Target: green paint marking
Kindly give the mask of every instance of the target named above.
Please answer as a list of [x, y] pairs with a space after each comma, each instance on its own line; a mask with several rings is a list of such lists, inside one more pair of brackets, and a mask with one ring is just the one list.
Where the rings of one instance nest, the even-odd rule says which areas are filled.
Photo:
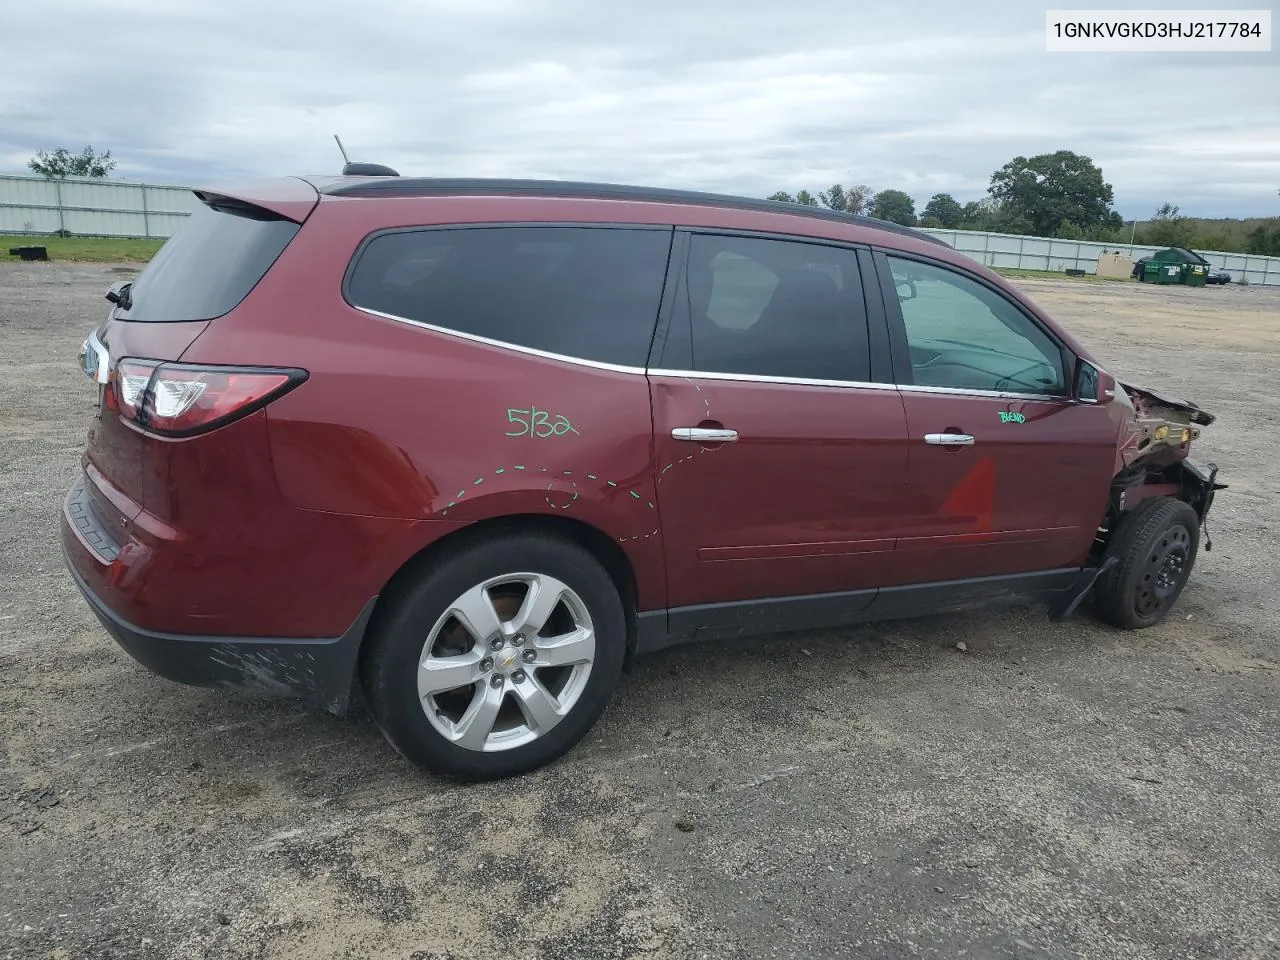
[[505, 468], [499, 468], [495, 470], [495, 474], [500, 475], [504, 473], [505, 473]]
[[618, 485], [616, 482], [612, 481], [607, 481], [607, 484], [612, 487], [617, 487]]
[[525, 466], [521, 465], [515, 465], [514, 468], [516, 470], [522, 471], [526, 469]]
[[600, 479], [597, 476], [592, 474], [587, 474], [587, 478], [591, 480], [596, 480]]
[[508, 408], [506, 412], [508, 419], [508, 425], [515, 429], [505, 432], [506, 436], [514, 438], [528, 437], [542, 439], [566, 435], [570, 433], [580, 435], [579, 431], [573, 426], [567, 417], [531, 406], [530, 408]]
[[478, 478], [474, 481], [473, 486], [479, 485], [483, 483], [484, 477], [479, 477], [481, 478]]
[[466, 491], [464, 489], [459, 491], [455, 496], [459, 499], [465, 496]]
[[640, 496], [638, 493], [634, 491], [630, 491], [630, 495], [634, 498], [638, 500], [642, 498]]
[[654, 503], [650, 500], [647, 505], [649, 509], [654, 509], [655, 507]]
[[1002, 423], [1015, 423], [1020, 424], [1025, 423], [1026, 418], [1024, 414], [1018, 412], [1000, 411], [999, 416]]

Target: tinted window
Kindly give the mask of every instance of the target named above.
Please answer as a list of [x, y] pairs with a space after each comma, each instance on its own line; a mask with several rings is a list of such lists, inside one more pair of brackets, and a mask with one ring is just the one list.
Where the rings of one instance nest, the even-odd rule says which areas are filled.
[[855, 252], [850, 250], [807, 243], [726, 236], [693, 235], [689, 246], [686, 292], [679, 322], [687, 325], [691, 338], [692, 369], [699, 371], [863, 382], [870, 377], [867, 325]]
[[131, 310], [117, 314], [130, 321], [189, 321], [215, 319], [231, 311], [249, 294], [300, 229], [298, 224], [258, 209], [235, 206], [211, 207], [203, 204], [163, 246], [131, 286]]
[[1065, 393], [1062, 353], [1057, 344], [1011, 301], [986, 286], [951, 270], [919, 262], [889, 257], [903, 316], [915, 385], [1055, 395]]
[[376, 237], [365, 246], [349, 278], [348, 297], [357, 306], [497, 341], [597, 361], [642, 367], [646, 364], [663, 287], [671, 234], [669, 230], [535, 226], [395, 232]]

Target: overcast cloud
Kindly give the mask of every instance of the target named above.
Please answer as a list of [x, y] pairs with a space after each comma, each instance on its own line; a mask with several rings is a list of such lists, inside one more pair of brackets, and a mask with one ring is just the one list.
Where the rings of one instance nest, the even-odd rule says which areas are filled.
[[[119, 159], [116, 177], [188, 184], [235, 177], [339, 171], [335, 131], [355, 159], [385, 162], [408, 174], [576, 178], [759, 194], [841, 183], [905, 189], [920, 205], [940, 190], [966, 201], [984, 194], [992, 171], [1013, 157], [1069, 148], [1093, 157], [1115, 188], [1117, 208], [1127, 217], [1147, 217], [1165, 199], [1200, 217], [1280, 215], [1280, 51], [1258, 54], [1046, 54], [1043, 5], [989, 0], [851, 3], [846, 0], [364, 0], [256, 0], [0, 0], [0, 171], [21, 172], [36, 149], [91, 144]], [[1275, 0], [1223, 4], [1204, 0], [1182, 7], [1269, 7]]]

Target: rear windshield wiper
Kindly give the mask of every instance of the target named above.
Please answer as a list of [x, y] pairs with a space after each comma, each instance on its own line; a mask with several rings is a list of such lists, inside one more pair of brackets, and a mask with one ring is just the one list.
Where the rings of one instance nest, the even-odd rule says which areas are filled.
[[116, 305], [121, 309], [127, 311], [132, 308], [131, 289], [133, 285], [132, 281], [118, 281], [111, 285], [105, 296], [108, 301]]

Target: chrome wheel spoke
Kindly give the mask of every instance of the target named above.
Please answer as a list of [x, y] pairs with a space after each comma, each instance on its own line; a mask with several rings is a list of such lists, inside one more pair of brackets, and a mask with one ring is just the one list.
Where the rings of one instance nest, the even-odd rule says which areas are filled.
[[478, 686], [474, 698], [463, 714], [453, 726], [453, 739], [459, 745], [472, 750], [482, 750], [489, 735], [492, 731], [500, 711], [505, 694], [505, 689], [485, 683]]
[[423, 697], [467, 686], [475, 683], [483, 675], [480, 668], [483, 652], [478, 646], [471, 653], [450, 657], [429, 656], [421, 662], [418, 680], [419, 693]]
[[502, 622], [494, 607], [488, 590], [485, 585], [480, 585], [468, 591], [456, 600], [449, 611], [471, 635], [477, 643], [483, 643], [489, 638], [502, 632]]
[[563, 715], [558, 702], [534, 677], [528, 675], [521, 681], [512, 686], [517, 704], [528, 726], [537, 733], [543, 733], [559, 722]]
[[465, 592], [443, 610], [425, 639], [418, 663], [417, 684], [424, 715], [439, 736], [469, 751], [492, 752], [518, 749], [540, 738], [573, 712], [589, 685], [596, 648], [595, 626], [584, 600], [572, 587], [554, 577], [528, 570], [488, 578]]
[[531, 667], [558, 667], [593, 662], [595, 649], [595, 640], [593, 630], [583, 627], [561, 637], [537, 639], [536, 659], [531, 662]]
[[554, 578], [546, 576], [536, 576], [529, 581], [527, 593], [518, 612], [510, 625], [510, 633], [524, 633], [530, 640], [543, 629], [568, 589], [566, 585]]

